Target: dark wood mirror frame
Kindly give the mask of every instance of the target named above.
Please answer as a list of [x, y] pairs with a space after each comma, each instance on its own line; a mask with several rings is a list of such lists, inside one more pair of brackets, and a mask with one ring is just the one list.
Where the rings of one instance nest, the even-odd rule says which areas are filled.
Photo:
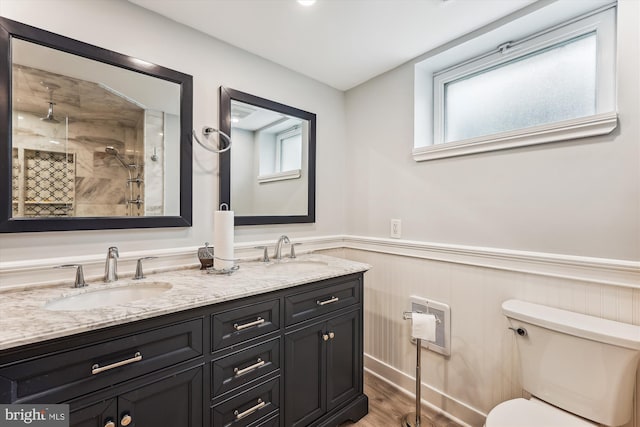
[[[308, 192], [307, 215], [250, 216], [235, 216], [235, 225], [253, 225], [299, 223], [315, 223], [315, 192], [316, 170], [316, 115], [312, 113], [236, 90], [220, 86], [220, 101], [219, 116], [220, 130], [228, 135], [231, 135], [231, 100], [242, 102], [309, 121], [308, 152]], [[219, 155], [220, 167], [220, 204], [225, 203], [233, 209], [233, 202], [231, 198], [231, 154], [233, 145], [231, 149]]]
[[[192, 111], [193, 89], [192, 76], [156, 65], [147, 63], [143, 64], [135, 58], [85, 43], [8, 19], [0, 17], [0, 130], [5, 135], [0, 140], [0, 232], [28, 232], [51, 231], [173, 227], [190, 227], [192, 222]], [[11, 39], [15, 38], [154, 77], [172, 82], [180, 85], [180, 212], [178, 216], [115, 217], [72, 217], [12, 218], [11, 187], [12, 177], [11, 173], [12, 127]]]

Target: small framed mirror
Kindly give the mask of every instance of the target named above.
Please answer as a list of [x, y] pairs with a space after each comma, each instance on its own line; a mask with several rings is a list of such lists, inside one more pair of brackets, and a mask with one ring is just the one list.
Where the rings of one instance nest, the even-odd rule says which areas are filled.
[[192, 146], [191, 139], [192, 113], [192, 76], [0, 17], [0, 93], [7, 95], [0, 98], [0, 127], [5, 133], [0, 142], [0, 199], [2, 203], [0, 214], [0, 232], [18, 232], [165, 227], [185, 227], [191, 225]]
[[233, 89], [220, 87], [220, 130], [229, 135], [232, 141], [231, 149], [220, 154], [220, 203], [227, 203], [235, 213], [235, 225], [248, 225], [298, 223], [315, 223], [315, 185], [316, 115], [296, 108]]

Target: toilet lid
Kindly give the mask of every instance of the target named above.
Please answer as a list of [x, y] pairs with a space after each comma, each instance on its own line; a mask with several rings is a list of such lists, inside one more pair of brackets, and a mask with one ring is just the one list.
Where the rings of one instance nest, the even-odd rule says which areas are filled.
[[549, 427], [593, 427], [598, 425], [536, 399], [529, 399], [518, 398], [501, 403], [488, 413], [486, 421], [486, 427], [538, 427], [542, 426]]

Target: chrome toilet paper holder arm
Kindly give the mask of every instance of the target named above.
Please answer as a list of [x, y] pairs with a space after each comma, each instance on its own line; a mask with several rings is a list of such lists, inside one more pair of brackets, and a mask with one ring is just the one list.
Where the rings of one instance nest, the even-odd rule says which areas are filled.
[[[407, 311], [403, 312], [403, 319], [406, 320], [412, 319], [412, 316], [414, 312], [410, 311]], [[442, 321], [436, 314], [432, 313], [422, 313], [425, 314], [430, 314], [434, 316], [436, 320], [436, 323], [441, 324], [442, 322]]]

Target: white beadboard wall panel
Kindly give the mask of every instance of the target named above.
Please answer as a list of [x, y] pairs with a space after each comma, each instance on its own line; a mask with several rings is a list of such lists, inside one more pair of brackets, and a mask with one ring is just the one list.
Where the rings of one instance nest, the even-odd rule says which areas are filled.
[[[345, 257], [370, 264], [373, 268], [365, 274], [364, 314], [366, 366], [372, 371], [412, 393], [415, 387], [406, 379], [415, 376], [415, 346], [410, 341], [410, 322], [402, 320], [402, 312], [407, 309], [410, 295], [416, 295], [450, 304], [451, 309], [452, 355], [447, 357], [422, 349], [422, 377], [425, 400], [470, 425], [482, 425], [484, 417], [497, 403], [516, 397], [527, 396], [520, 384], [519, 358], [513, 333], [507, 329], [508, 324], [501, 311], [502, 302], [511, 298], [516, 298], [619, 321], [640, 325], [640, 290], [627, 287], [498, 269], [359, 249], [347, 248], [342, 252]], [[636, 420], [640, 419], [637, 401], [636, 414], [628, 427], [640, 427]]]

